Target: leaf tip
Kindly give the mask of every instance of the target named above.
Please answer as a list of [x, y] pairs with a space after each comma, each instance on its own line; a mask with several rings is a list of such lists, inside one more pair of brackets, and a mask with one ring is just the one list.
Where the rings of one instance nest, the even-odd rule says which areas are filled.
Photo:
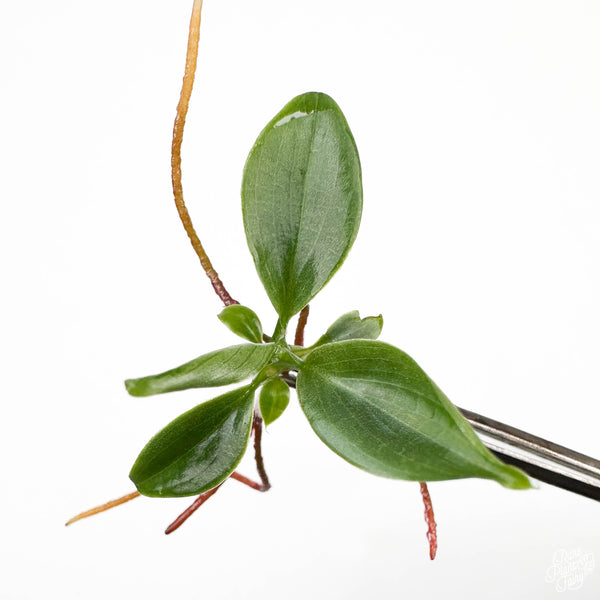
[[333, 110], [340, 111], [338, 104], [334, 101], [332, 97], [322, 92], [311, 91], [299, 95], [290, 101], [286, 107], [289, 112], [292, 108], [299, 111], [309, 114], [316, 111]]
[[124, 381], [124, 385], [126, 390], [131, 396], [138, 397], [144, 396], [143, 388], [139, 384], [140, 379], [128, 379]]
[[532, 489], [533, 487], [530, 481], [524, 472], [517, 468], [511, 465], [503, 464], [502, 476], [497, 481], [506, 488], [516, 490], [521, 490]]

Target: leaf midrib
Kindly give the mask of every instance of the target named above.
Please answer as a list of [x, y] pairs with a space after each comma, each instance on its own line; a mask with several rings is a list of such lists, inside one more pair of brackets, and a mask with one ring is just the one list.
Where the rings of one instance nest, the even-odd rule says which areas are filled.
[[[296, 271], [297, 264], [296, 261], [298, 244], [306, 209], [306, 180], [314, 158], [314, 154], [313, 150], [314, 146], [315, 134], [317, 128], [317, 124], [320, 114], [317, 110], [318, 109], [319, 99], [317, 95], [315, 105], [312, 113], [313, 115], [308, 154], [308, 158], [305, 172], [302, 178], [302, 196], [300, 216], [296, 232], [291, 259], [291, 271], [294, 275], [294, 279], [296, 280], [297, 269]], [[287, 312], [293, 311], [293, 298], [286, 298]], [[294, 290], [294, 295], [297, 295], [297, 290]], [[289, 289], [286, 285], [286, 289], [289, 294]], [[285, 315], [290, 317], [293, 315]]]

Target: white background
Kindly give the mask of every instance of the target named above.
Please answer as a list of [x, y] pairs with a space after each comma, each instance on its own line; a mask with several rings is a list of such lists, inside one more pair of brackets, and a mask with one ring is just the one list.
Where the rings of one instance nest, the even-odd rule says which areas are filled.
[[[97, 1], [3, 2], [0, 11], [0, 162], [2, 290], [1, 332], [2, 396], [0, 420], [1, 483], [0, 599], [259, 598], [550, 598], [558, 593], [544, 578], [557, 550], [579, 550], [600, 561], [600, 504], [544, 485], [531, 492], [513, 492], [487, 481], [444, 482], [430, 485], [439, 527], [439, 558], [429, 561], [418, 485], [377, 479], [347, 465], [320, 443], [295, 405], [268, 431], [264, 451], [273, 489], [263, 496], [231, 481], [179, 531], [167, 538], [161, 532], [189, 501], [142, 499], [66, 530], [63, 521], [79, 511], [132, 490], [127, 473], [142, 445], [165, 423], [213, 393], [201, 390], [145, 399], [127, 397], [121, 380], [160, 371], [237, 340], [215, 319], [220, 306], [198, 264], [172, 207], [169, 162], [171, 128], [182, 74], [191, 1], [113, 0]], [[200, 235], [232, 295], [256, 310], [269, 330], [275, 318], [246, 249], [238, 193], [245, 156], [262, 127], [292, 96], [311, 89], [330, 93], [345, 111], [362, 156], [365, 199], [362, 228], [346, 264], [313, 304], [306, 341], [314, 340], [339, 314], [354, 309], [385, 316], [384, 339], [411, 353], [455, 403], [598, 457], [600, 334], [600, 174], [600, 6], [594, 1], [417, 2], [310, 0], [205, 1], [198, 77], [183, 148], [185, 196]], [[600, 566], [567, 598], [598, 598]], [[251, 460], [239, 470], [253, 476]]]

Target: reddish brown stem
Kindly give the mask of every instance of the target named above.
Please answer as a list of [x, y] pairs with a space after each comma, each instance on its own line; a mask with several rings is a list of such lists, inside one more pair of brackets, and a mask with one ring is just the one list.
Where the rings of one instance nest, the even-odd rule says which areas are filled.
[[[216, 487], [198, 496], [198, 498], [182, 513], [169, 525], [165, 531], [167, 535], [179, 528], [202, 504], [218, 491], [218, 490], [224, 482]], [[270, 486], [265, 487], [264, 483], [258, 483], [234, 471], [230, 476], [230, 478], [238, 481], [258, 491], [263, 492], [268, 490]]]
[[201, 18], [202, 0], [194, 0], [190, 22], [186, 62], [180, 98], [177, 108], [173, 131], [171, 163], [172, 173], [172, 184], [175, 203], [180, 219], [204, 270], [218, 296], [226, 306], [239, 303], [230, 296], [213, 266], [194, 228], [183, 197], [181, 158], [181, 150], [186, 118], [193, 88], [197, 63]]
[[[230, 476], [230, 478], [238, 481], [260, 492], [266, 492], [271, 486], [264, 465], [261, 446], [262, 434], [262, 417], [255, 411], [252, 424], [252, 431], [254, 438], [254, 446], [256, 467], [262, 483], [256, 482], [234, 471]], [[168, 535], [177, 529], [207, 500], [221, 487], [222, 483], [220, 485], [202, 494], [182, 513], [175, 520], [164, 532]]]
[[[309, 305], [306, 305], [300, 312], [296, 328], [294, 342], [295, 346], [304, 346], [304, 333], [308, 318], [309, 314]], [[292, 387], [295, 387], [295, 379], [291, 378], [289, 371], [285, 371], [281, 373], [281, 376], [286, 383]]]
[[222, 483], [212, 489], [199, 495], [193, 503], [170, 524], [165, 531], [167, 535], [178, 529], [197, 509], [220, 489]]
[[264, 461], [262, 455], [261, 440], [262, 442], [262, 426], [263, 420], [259, 413], [255, 411], [252, 425], [252, 429], [254, 437], [254, 445], [256, 468], [262, 483], [262, 487], [261, 491], [267, 491], [271, 486], [264, 465]]
[[239, 473], [234, 471], [230, 476], [230, 478], [238, 481], [250, 487], [255, 490], [262, 492], [266, 491], [270, 488], [266, 488], [263, 484], [250, 479]]
[[304, 346], [304, 332], [307, 322], [309, 314], [309, 305], [306, 305], [300, 312], [296, 328], [294, 344], [298, 346]]
[[430, 558], [432, 561], [435, 557], [437, 552], [437, 528], [431, 499], [427, 485], [425, 482], [420, 482], [420, 489], [424, 505], [424, 512], [425, 520], [428, 526], [427, 537], [430, 549]]

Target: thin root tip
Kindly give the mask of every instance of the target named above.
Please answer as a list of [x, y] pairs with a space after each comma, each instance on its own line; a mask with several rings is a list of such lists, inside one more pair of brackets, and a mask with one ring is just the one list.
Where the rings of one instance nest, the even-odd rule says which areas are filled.
[[77, 515], [68, 520], [65, 524], [65, 527], [67, 527], [80, 520], [84, 518], [85, 518], [85, 513], [84, 513]]
[[136, 491], [111, 501], [87, 511], [81, 513], [75, 516], [66, 522], [64, 526], [69, 526], [75, 522], [105, 511], [125, 503], [135, 498], [140, 496], [140, 492]]

